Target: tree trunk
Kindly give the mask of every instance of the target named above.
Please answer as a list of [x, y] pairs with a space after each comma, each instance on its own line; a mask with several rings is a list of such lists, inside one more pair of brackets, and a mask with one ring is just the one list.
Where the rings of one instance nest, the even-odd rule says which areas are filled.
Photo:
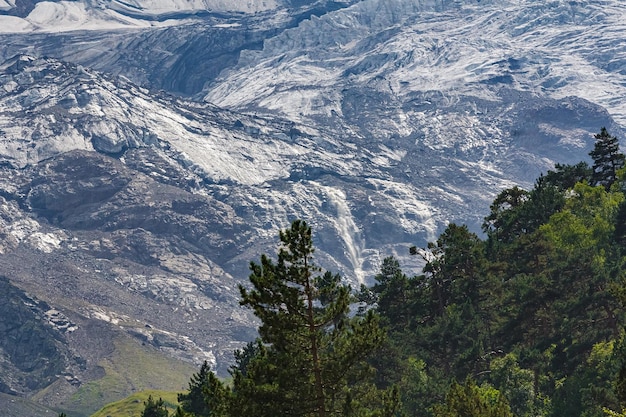
[[305, 258], [305, 270], [307, 275], [305, 281], [305, 291], [307, 299], [307, 314], [308, 318], [309, 334], [311, 345], [311, 352], [314, 376], [315, 380], [315, 388], [317, 408], [317, 415], [320, 417], [326, 417], [326, 408], [324, 390], [318, 347], [317, 332], [314, 314], [313, 293], [313, 289], [311, 285], [311, 279], [307, 261]]

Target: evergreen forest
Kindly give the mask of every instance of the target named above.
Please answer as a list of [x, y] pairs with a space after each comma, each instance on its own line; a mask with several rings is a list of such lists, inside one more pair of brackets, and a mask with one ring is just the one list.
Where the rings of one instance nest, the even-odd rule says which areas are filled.
[[[480, 237], [463, 225], [450, 223], [437, 239], [424, 248], [412, 247], [409, 252], [425, 261], [421, 276], [406, 276], [396, 258], [386, 257], [371, 287], [350, 288], [339, 275], [321, 269], [315, 262], [311, 227], [299, 219], [279, 234], [281, 245], [275, 258], [265, 256], [250, 265], [250, 285], [240, 287], [241, 305], [251, 309], [260, 321], [259, 338], [236, 352], [228, 381], [217, 378], [206, 363], [190, 378], [188, 391], [180, 394], [176, 417], [399, 416], [438, 417], [575, 417], [626, 416], [626, 339], [624, 335], [626, 299], [626, 173], [624, 155], [620, 152], [617, 139], [602, 128], [590, 153], [590, 163], [559, 165], [539, 177], [530, 191], [517, 187], [500, 191], [485, 216]], [[162, 400], [148, 399], [142, 417], [169, 416]]]

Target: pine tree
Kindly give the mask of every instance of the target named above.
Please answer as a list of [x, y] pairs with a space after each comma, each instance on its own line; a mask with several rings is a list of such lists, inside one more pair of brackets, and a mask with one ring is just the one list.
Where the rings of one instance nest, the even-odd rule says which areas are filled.
[[190, 380], [188, 393], [184, 394], [178, 394], [178, 400], [181, 410], [186, 413], [192, 414], [196, 417], [218, 417], [224, 415], [226, 412], [228, 400], [227, 399], [229, 393], [227, 389], [211, 370], [207, 361], [205, 360], [198, 373], [193, 375]]
[[608, 191], [613, 183], [617, 180], [617, 171], [625, 167], [625, 155], [619, 151], [619, 144], [617, 138], [609, 134], [604, 126], [599, 133], [594, 136], [596, 140], [594, 148], [589, 154], [593, 160], [592, 185], [602, 185]]
[[177, 407], [172, 417], [196, 417], [196, 416], [186, 412], [179, 406], [180, 407]]
[[471, 303], [475, 308], [479, 302], [479, 296], [480, 282], [484, 275], [482, 270], [485, 262], [484, 247], [478, 236], [470, 232], [466, 225], [457, 225], [451, 222], [435, 243], [429, 243], [425, 258], [427, 262], [424, 268], [426, 275], [425, 279], [429, 284], [432, 305], [431, 310], [438, 316], [443, 315], [446, 307], [451, 304]]
[[253, 289], [240, 288], [242, 299], [241, 304], [250, 307], [261, 321], [259, 331], [263, 348], [247, 363], [246, 374], [235, 370], [233, 385], [234, 397], [231, 414], [251, 416], [315, 416], [322, 417], [340, 414], [347, 416], [390, 415], [397, 405], [397, 394], [376, 390], [367, 379], [369, 368], [365, 360], [383, 342], [383, 333], [378, 324], [378, 318], [371, 309], [362, 317], [349, 318], [350, 287], [341, 284], [337, 275], [321, 274], [321, 270], [313, 261], [312, 229], [303, 221], [295, 220], [289, 228], [280, 233], [281, 246], [276, 263], [263, 254], [260, 265], [252, 262], [250, 279]]
[[229, 369], [230, 374], [233, 375], [238, 372], [245, 376], [247, 375], [247, 369], [250, 362], [256, 357], [260, 355], [264, 348], [260, 339], [255, 340], [255, 341], [247, 343], [243, 349], [238, 349], [234, 351], [235, 362]]
[[208, 386], [208, 380], [211, 373], [210, 366], [207, 361], [204, 361], [198, 373], [192, 375], [189, 384], [189, 391], [185, 394], [178, 394], [178, 401], [183, 411], [190, 413], [194, 413], [198, 417], [210, 415], [210, 410], [208, 410], [203, 394], [203, 389]]
[[626, 249], [626, 201], [623, 201], [619, 206], [616, 214], [615, 223], [615, 229], [613, 238], [615, 242], [623, 253]]
[[178, 394], [178, 402], [183, 410], [189, 413], [193, 413], [199, 417], [202, 416], [208, 416], [210, 412], [206, 405], [202, 392], [204, 387], [208, 386], [209, 374], [211, 374], [211, 367], [207, 361], [204, 361], [198, 373], [192, 375], [189, 384], [189, 392], [186, 394]]
[[144, 409], [140, 417], [168, 417], [169, 414], [164, 404], [164, 401], [160, 397], [156, 402], [153, 398], [151, 394], [147, 400], [144, 404]]
[[445, 404], [434, 407], [434, 413], [435, 417], [514, 417], [505, 398], [495, 389], [491, 387], [478, 387], [471, 379], [467, 379], [463, 386], [454, 381], [447, 395]]
[[523, 206], [529, 199], [529, 192], [516, 186], [502, 191], [496, 198], [490, 207], [491, 212], [484, 220], [482, 227], [483, 231], [489, 235], [490, 239], [499, 242], [510, 242], [525, 232], [522, 222], [520, 220], [520, 211]]
[[371, 290], [377, 295], [377, 310], [381, 316], [387, 319], [387, 325], [393, 330], [400, 330], [409, 325], [410, 317], [409, 305], [410, 289], [410, 281], [406, 275], [402, 273], [398, 260], [393, 257], [388, 257], [383, 260], [380, 272], [375, 277], [376, 283]]
[[590, 181], [592, 176], [592, 170], [586, 162], [582, 161], [574, 165], [562, 164], [556, 163], [554, 171], [549, 170], [545, 176], [541, 175], [537, 181], [537, 184], [556, 186], [559, 190], [564, 191], [573, 188], [577, 183], [585, 181]]
[[441, 369], [444, 375], [453, 376], [462, 379], [472, 373], [481, 372], [486, 365], [482, 359], [485, 353], [493, 350], [494, 334], [500, 320], [497, 304], [501, 299], [501, 282], [489, 269], [489, 265], [485, 256], [485, 244], [465, 226], [461, 226], [451, 223], [434, 243], [430, 243], [422, 255], [427, 262], [423, 270], [424, 275], [415, 278], [414, 293], [417, 299], [411, 303], [415, 316], [419, 321], [415, 326], [415, 345], [429, 364]]

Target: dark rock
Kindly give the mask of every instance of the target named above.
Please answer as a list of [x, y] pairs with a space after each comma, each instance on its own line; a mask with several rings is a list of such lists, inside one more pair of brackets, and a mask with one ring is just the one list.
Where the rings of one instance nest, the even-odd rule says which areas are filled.
[[10, 283], [8, 277], [0, 276], [0, 316], [2, 320], [0, 324], [0, 356], [9, 362], [0, 361], [0, 391], [11, 394], [17, 393], [21, 394], [43, 388], [53, 382], [66, 367], [66, 342], [61, 334], [45, 321], [42, 317], [45, 311], [49, 309], [47, 305], [32, 298]]

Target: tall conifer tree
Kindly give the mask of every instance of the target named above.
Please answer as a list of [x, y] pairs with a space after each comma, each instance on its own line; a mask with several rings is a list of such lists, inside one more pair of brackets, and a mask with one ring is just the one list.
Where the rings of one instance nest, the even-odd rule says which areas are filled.
[[241, 304], [250, 307], [261, 321], [259, 332], [264, 347], [247, 365], [246, 374], [235, 371], [233, 386], [235, 398], [232, 411], [236, 414], [250, 416], [342, 416], [392, 415], [397, 404], [392, 393], [376, 390], [365, 376], [370, 370], [365, 360], [382, 343], [384, 335], [372, 310], [363, 317], [349, 318], [349, 287], [341, 284], [339, 279], [328, 274], [323, 275], [313, 259], [314, 252], [311, 229], [304, 221], [295, 220], [289, 228], [280, 233], [281, 246], [276, 263], [263, 254], [260, 264], [251, 263], [251, 289], [240, 287], [242, 299]]
[[617, 179], [617, 171], [625, 166], [625, 155], [619, 151], [619, 144], [617, 138], [609, 134], [605, 127], [602, 127], [600, 133], [594, 136], [596, 140], [594, 148], [590, 153], [593, 161], [592, 185], [603, 185], [607, 191]]
[[211, 411], [208, 407], [204, 394], [204, 391], [209, 387], [211, 378], [216, 378], [211, 371], [210, 366], [207, 361], [205, 361], [197, 374], [193, 374], [189, 383], [189, 392], [185, 394], [178, 394], [178, 401], [180, 404], [183, 411], [193, 414], [198, 417], [207, 417], [211, 415]]

